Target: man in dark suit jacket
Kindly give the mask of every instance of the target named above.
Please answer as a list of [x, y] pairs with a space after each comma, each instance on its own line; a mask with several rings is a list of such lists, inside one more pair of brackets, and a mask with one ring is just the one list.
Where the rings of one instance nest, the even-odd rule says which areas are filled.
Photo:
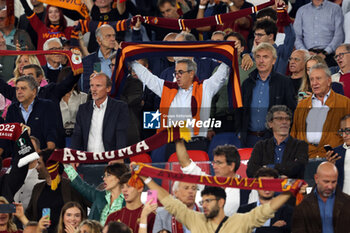
[[31, 128], [31, 135], [32, 135], [39, 139], [41, 145], [41, 149], [55, 149], [57, 137], [57, 133], [56, 133], [58, 124], [57, 111], [55, 111], [55, 106], [52, 101], [43, 99], [37, 98], [38, 84], [32, 76], [20, 76], [16, 81], [16, 96], [18, 101], [13, 102], [9, 108], [6, 119], [6, 123], [15, 123], [13, 122], [23, 123], [27, 125]]
[[108, 93], [110, 92], [112, 83], [109, 77], [103, 73], [97, 73], [90, 78], [90, 89], [92, 97], [92, 100], [80, 106], [77, 114], [76, 121], [72, 138], [72, 143], [71, 147], [74, 149], [93, 152], [98, 152], [115, 150], [126, 146], [127, 137], [126, 132], [127, 131], [129, 114], [127, 104], [124, 102], [109, 98]]
[[304, 197], [303, 201], [297, 206], [295, 208], [292, 219], [292, 233], [307, 233], [330, 232], [338, 233], [349, 232], [350, 201], [350, 196], [342, 192], [337, 186], [338, 171], [334, 164], [327, 162], [323, 162], [318, 166], [317, 171], [314, 177], [316, 185], [308, 195]]
[[[335, 164], [338, 170], [338, 180], [337, 182], [338, 188], [348, 195], [350, 195], [350, 182], [349, 182], [344, 183], [344, 177], [349, 177], [350, 173], [349, 167], [345, 166], [344, 167], [345, 161], [349, 161], [349, 154], [347, 157], [346, 154], [348, 149], [350, 149], [350, 114], [348, 114], [343, 117], [340, 122], [340, 128], [338, 132], [341, 137], [343, 138], [344, 144], [341, 145], [333, 149], [335, 150], [333, 151], [326, 152], [327, 160], [334, 163], [335, 161]], [[348, 179], [345, 179], [346, 180], [348, 181]]]
[[[78, 202], [82, 207], [86, 213], [88, 206], [91, 206], [91, 203], [85, 201], [81, 194], [74, 189], [70, 184], [70, 182], [67, 178], [60, 177], [60, 181], [57, 187], [57, 189], [53, 190], [51, 188], [51, 183], [52, 181], [46, 166], [45, 165], [47, 160], [53, 151], [50, 150], [44, 150], [39, 153], [40, 157], [38, 161], [38, 165], [36, 168], [38, 172], [38, 178], [44, 180], [44, 181], [35, 185], [32, 192], [31, 198], [25, 213], [29, 220], [34, 221], [39, 221], [42, 216], [42, 208], [50, 208], [51, 212], [50, 219], [51, 223], [48, 229], [48, 233], [54, 233], [58, 230], [56, 228], [58, 224], [61, 210], [65, 203], [72, 201]], [[59, 168], [59, 174], [63, 173], [63, 169]]]
[[[67, 93], [72, 90], [74, 84], [76, 84], [80, 77], [80, 75], [75, 75], [75, 77], [71, 71], [69, 77], [65, 78], [62, 82], [58, 83], [50, 83], [45, 86], [39, 88], [37, 96], [42, 99], [49, 99], [55, 103], [55, 110], [57, 111], [58, 123], [58, 133], [57, 131], [58, 137], [56, 147], [61, 148], [65, 148], [65, 139], [63, 126], [62, 119], [60, 111], [59, 104], [63, 96]], [[0, 93], [6, 98], [15, 102], [16, 98], [16, 88], [8, 84], [3, 80], [0, 74]], [[40, 66], [34, 64], [30, 64], [23, 67], [23, 71], [24, 75], [30, 75], [34, 77], [37, 81], [45, 78], [42, 70]]]
[[272, 131], [273, 137], [269, 139], [258, 141], [254, 147], [250, 160], [249, 160], [246, 172], [249, 177], [254, 177], [256, 172], [262, 167], [268, 167], [276, 169], [280, 174], [289, 178], [296, 178], [303, 179], [305, 167], [308, 161], [308, 146], [306, 142], [292, 138], [289, 134], [291, 124], [292, 114], [286, 105], [276, 105], [271, 107], [266, 116], [266, 127]]
[[253, 147], [257, 141], [267, 138], [267, 131], [265, 127], [265, 117], [270, 107], [274, 105], [287, 105], [293, 112], [296, 107], [297, 103], [292, 86], [293, 84], [289, 78], [273, 70], [274, 65], [277, 57], [276, 50], [270, 43], [260, 43], [253, 51], [257, 69], [250, 73], [248, 79], [245, 80], [242, 85], [242, 91], [243, 107], [237, 116], [242, 120], [237, 120], [237, 128], [239, 129], [242, 143], [246, 147]]
[[[291, 232], [291, 220], [293, 212], [293, 208], [287, 204], [285, 204], [276, 212], [274, 217], [268, 220], [262, 227], [256, 228], [255, 233], [286, 233]], [[258, 201], [245, 205], [240, 206], [237, 212], [240, 213], [246, 213], [258, 206], [269, 202], [275, 196], [275, 192], [271, 191], [263, 190], [258, 190]], [[269, 179], [278, 178], [278, 173], [275, 169], [269, 168], [260, 168], [257, 172], [255, 178]]]

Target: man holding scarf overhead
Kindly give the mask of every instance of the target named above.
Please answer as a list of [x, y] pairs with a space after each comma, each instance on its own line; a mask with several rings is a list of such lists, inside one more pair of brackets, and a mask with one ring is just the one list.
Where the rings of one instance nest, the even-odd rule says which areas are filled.
[[[176, 78], [176, 82], [169, 82], [161, 79], [154, 75], [139, 63], [134, 62], [130, 65], [141, 81], [152, 91], [161, 98], [160, 107], [160, 111], [162, 116], [160, 128], [172, 126], [172, 124], [181, 123], [186, 121], [187, 123], [191, 130], [191, 136], [206, 137], [208, 127], [202, 127], [197, 123], [209, 120], [210, 110], [212, 98], [222, 86], [229, 75], [230, 69], [226, 64], [222, 63], [214, 74], [209, 78], [200, 83], [197, 77], [195, 77], [197, 66], [195, 62], [192, 59], [185, 58], [176, 60], [174, 76]], [[210, 121], [210, 125], [221, 126], [216, 122]], [[192, 125], [189, 125], [188, 122], [196, 122]]]

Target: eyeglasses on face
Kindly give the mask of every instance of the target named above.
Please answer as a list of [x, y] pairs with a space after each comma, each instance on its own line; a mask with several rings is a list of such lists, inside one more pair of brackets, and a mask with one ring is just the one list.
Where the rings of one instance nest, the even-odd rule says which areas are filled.
[[254, 36], [259, 38], [266, 35], [268, 34], [258, 33], [254, 33]]
[[280, 117], [273, 117], [273, 120], [281, 121], [285, 120], [286, 121], [291, 121], [291, 118], [289, 116], [285, 117], [278, 116]]
[[344, 53], [340, 53], [334, 56], [334, 59], [337, 60], [338, 58], [341, 59], [343, 58], [345, 54], [349, 54], [350, 52], [346, 52]]
[[214, 199], [204, 199], [201, 201], [199, 201], [199, 204], [201, 205], [205, 204], [203, 203], [209, 204], [210, 202], [215, 200], [215, 201], [219, 200], [216, 198], [212, 198]]
[[221, 161], [216, 161], [214, 159], [211, 163], [213, 164], [211, 165], [217, 165], [219, 166], [226, 163]]
[[174, 74], [174, 76], [178, 76], [176, 75], [182, 76], [184, 73], [192, 71], [190, 70], [184, 71], [182, 70], [178, 70], [180, 71], [176, 71], [172, 74]]
[[344, 129], [339, 129], [338, 132], [338, 134], [342, 137], [346, 135], [350, 135], [350, 128], [342, 128]]

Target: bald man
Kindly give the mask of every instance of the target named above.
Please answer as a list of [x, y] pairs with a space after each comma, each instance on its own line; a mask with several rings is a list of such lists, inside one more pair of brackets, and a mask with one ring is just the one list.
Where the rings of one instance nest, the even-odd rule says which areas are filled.
[[329, 162], [323, 162], [318, 166], [317, 171], [314, 177], [316, 185], [311, 192], [311, 193], [304, 197], [304, 200], [295, 208], [292, 223], [292, 232], [296, 233], [300, 232], [307, 233], [315, 232], [332, 233], [349, 232], [350, 201], [350, 197], [339, 189], [337, 187], [338, 170], [334, 164]]

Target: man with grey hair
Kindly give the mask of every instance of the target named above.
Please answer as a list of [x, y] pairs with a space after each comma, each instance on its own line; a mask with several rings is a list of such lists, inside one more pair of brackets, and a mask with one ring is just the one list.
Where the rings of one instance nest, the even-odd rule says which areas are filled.
[[292, 113], [288, 107], [284, 105], [275, 105], [271, 107], [266, 116], [266, 127], [272, 131], [273, 137], [268, 139], [257, 142], [254, 148], [248, 164], [246, 172], [249, 177], [254, 177], [256, 172], [262, 167], [267, 167], [276, 169], [280, 175], [290, 178], [294, 178], [303, 179], [305, 167], [308, 161], [308, 146], [306, 142], [294, 138], [289, 135], [289, 131], [291, 126]]
[[90, 75], [94, 72], [101, 72], [105, 73], [109, 77], [111, 77], [113, 72], [110, 67], [111, 61], [110, 57], [113, 53], [114, 49], [116, 46], [116, 33], [113, 27], [107, 24], [100, 26], [96, 31], [96, 40], [99, 46], [96, 52], [94, 52], [84, 58], [83, 59], [83, 66], [84, 72], [82, 77], [79, 83], [81, 90], [87, 93], [89, 92]]
[[[162, 207], [157, 208], [157, 212], [153, 228], [153, 233], [158, 233], [164, 230], [174, 233], [187, 232], [189, 231], [186, 226], [178, 222], [173, 215], [172, 215]], [[183, 182], [175, 181], [173, 185], [172, 191], [174, 196], [183, 203], [190, 209], [201, 212], [202, 210], [196, 205], [195, 201], [197, 190], [197, 185], [195, 184], [187, 183]], [[183, 231], [180, 230], [183, 229]]]
[[292, 110], [294, 110], [296, 106], [296, 100], [292, 86], [291, 80], [285, 76], [273, 70], [273, 67], [276, 61], [277, 53], [273, 45], [263, 42], [253, 49], [253, 53], [257, 68], [249, 74], [249, 77], [242, 83], [242, 91], [243, 107], [237, 116], [242, 120], [238, 121], [238, 130], [239, 128], [242, 144], [246, 147], [254, 147], [256, 142], [270, 136], [265, 126], [265, 117], [269, 109], [274, 105], [285, 105]]
[[7, 123], [17, 122], [27, 124], [31, 129], [31, 135], [39, 139], [42, 149], [55, 149], [56, 145], [57, 138], [58, 118], [56, 114], [57, 112], [54, 105], [53, 101], [41, 99], [36, 97], [38, 92], [38, 84], [33, 76], [20, 76], [16, 81], [16, 95], [18, 102], [14, 101], [8, 109], [8, 112], [6, 118]]
[[310, 68], [310, 83], [313, 95], [299, 102], [294, 114], [293, 127], [292, 125], [291, 135], [297, 139], [306, 141], [309, 146], [309, 158], [313, 158], [326, 157], [326, 152], [324, 148], [325, 144], [335, 147], [341, 144], [343, 140], [337, 133], [341, 118], [345, 115], [350, 113], [350, 99], [342, 95], [335, 93], [331, 88], [331, 75], [327, 65], [319, 63]]
[[[64, 55], [56, 54], [48, 54], [44, 56], [47, 62], [43, 67], [42, 65], [43, 71], [44, 69], [45, 76], [49, 81], [50, 82], [56, 83], [59, 74], [62, 69], [62, 56]], [[53, 50], [62, 50], [63, 48], [62, 44], [59, 38], [51, 38], [47, 40], [46, 40], [44, 44], [43, 45], [43, 49], [44, 51]]]
[[350, 98], [350, 49], [350, 45], [349, 43], [347, 44], [342, 44], [336, 49], [334, 58], [336, 61], [339, 67], [339, 71], [336, 73], [332, 75], [332, 81], [335, 82], [339, 82], [343, 84], [344, 91], [344, 95]]
[[[143, 83], [158, 96], [161, 97], [160, 108], [160, 113], [167, 115], [168, 122], [162, 121], [160, 126], [161, 128], [166, 127], [173, 122], [190, 121], [195, 120], [195, 122], [209, 120], [211, 101], [213, 97], [225, 82], [228, 77], [230, 69], [226, 64], [222, 63], [214, 74], [210, 78], [206, 79], [202, 82], [199, 82], [195, 77], [197, 67], [195, 62], [190, 59], [182, 59], [176, 61], [174, 76], [175, 78], [175, 82], [165, 81], [152, 74], [147, 68], [136, 62], [131, 63], [131, 67]], [[197, 128], [192, 126], [190, 127], [192, 136], [206, 137], [208, 127]]]
[[[184, 59], [191, 59], [197, 64], [198, 68], [195, 73], [199, 80], [204, 80], [210, 77], [213, 73], [216, 68], [219, 64], [217, 61], [211, 58], [205, 57], [174, 57], [175, 60]], [[174, 81], [177, 79], [174, 75], [174, 71], [175, 67], [171, 66], [163, 71], [160, 76], [160, 78], [165, 80], [168, 81]], [[196, 39], [194, 35], [190, 33], [184, 31], [180, 33], [175, 37], [175, 41], [187, 41], [189, 42], [196, 41]]]
[[306, 50], [294, 50], [288, 60], [289, 62], [289, 69], [291, 73], [290, 77], [295, 91], [295, 95], [297, 95], [302, 82], [302, 79], [305, 73], [305, 64], [307, 60], [310, 56], [309, 52]]

